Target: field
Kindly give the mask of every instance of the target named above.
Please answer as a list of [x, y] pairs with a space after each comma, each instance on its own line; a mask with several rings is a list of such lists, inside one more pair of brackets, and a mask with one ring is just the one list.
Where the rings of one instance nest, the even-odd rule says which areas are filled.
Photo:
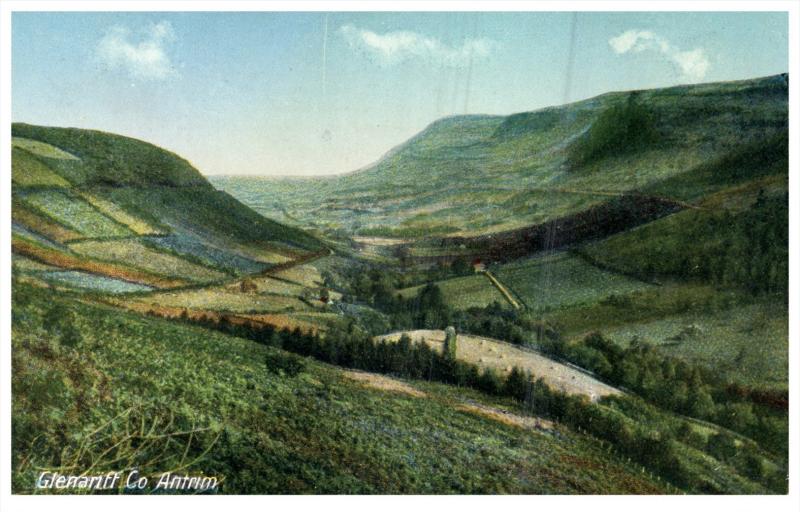
[[22, 137], [12, 137], [12, 147], [22, 149], [32, 154], [43, 157], [48, 158], [66, 160], [79, 160], [75, 156], [47, 143]]
[[584, 261], [579, 257], [564, 253], [516, 262], [500, 266], [495, 272], [498, 279], [515, 293], [532, 311], [543, 311], [581, 304], [589, 304], [614, 294], [627, 294], [634, 291], [652, 288], [649, 284], [617, 274], [600, 269]]
[[62, 243], [83, 238], [81, 234], [54, 221], [42, 215], [38, 212], [25, 206], [18, 198], [12, 197], [12, 218], [13, 222], [18, 223], [54, 241]]
[[779, 304], [755, 304], [738, 306], [712, 313], [700, 311], [639, 323], [632, 323], [604, 331], [612, 339], [625, 346], [633, 337], [653, 343], [665, 353], [702, 364], [721, 373], [728, 381], [759, 388], [778, 389], [788, 389], [788, 317]]
[[[60, 468], [57, 457], [78, 463], [109, 448], [108, 455], [95, 460], [97, 471], [107, 471], [118, 456], [147, 473], [167, 470], [178, 465], [186, 452], [186, 470], [224, 477], [221, 492], [255, 494], [292, 493], [664, 493], [665, 485], [629, 466], [591, 439], [557, 426], [554, 433], [532, 431], [465, 409], [465, 404], [522, 414], [513, 404], [442, 385], [422, 383], [423, 397], [373, 388], [354, 380], [338, 368], [306, 360], [304, 372], [294, 378], [268, 369], [264, 359], [279, 357], [279, 350], [214, 332], [101, 307], [82, 304], [17, 288], [17, 299], [28, 301], [16, 307], [13, 340], [14, 391], [13, 492], [30, 493], [36, 467]], [[41, 327], [44, 315], [55, 306], [68, 308], [82, 336], [74, 347], [61, 345], [56, 334]], [[132, 427], [135, 440], [143, 428], [157, 427], [163, 436], [145, 443], [112, 447], [119, 436]], [[81, 443], [94, 442], [93, 453], [80, 452]], [[79, 407], [91, 407], [92, 415], [79, 413]], [[63, 419], [53, 423], [53, 414]]]
[[100, 275], [135, 283], [143, 284], [157, 288], [168, 288], [186, 285], [186, 281], [166, 277], [143, 271], [121, 266], [108, 262], [100, 261], [70, 253], [61, 251], [18, 237], [12, 237], [12, 252], [43, 263], [64, 269], [84, 271], [93, 274]]
[[[502, 305], [509, 305], [501, 293], [495, 288], [487, 277], [483, 275], [477, 274], [472, 276], [458, 277], [437, 282], [435, 283], [443, 292], [447, 304], [456, 309], [467, 309], [471, 307], [483, 307], [496, 302]], [[423, 286], [418, 286], [404, 289], [399, 292], [403, 297], [410, 297], [416, 295]]]
[[107, 217], [84, 201], [67, 193], [53, 190], [37, 192], [30, 192], [25, 194], [22, 200], [32, 207], [41, 211], [61, 223], [74, 229], [86, 237], [112, 237], [127, 236], [133, 234], [130, 230]]
[[82, 193], [81, 197], [104, 214], [121, 224], [126, 226], [137, 235], [147, 235], [160, 234], [160, 231], [143, 220], [131, 215], [124, 210], [113, 203], [96, 196], [89, 193]]
[[59, 285], [66, 285], [71, 288], [75, 288], [89, 290], [98, 292], [116, 294], [148, 291], [153, 289], [147, 286], [128, 282], [78, 271], [59, 271], [42, 272], [39, 276], [44, 281]]
[[298, 311], [310, 309], [308, 305], [295, 297], [284, 295], [245, 293], [228, 290], [222, 287], [207, 287], [207, 288], [160, 292], [130, 299], [133, 302], [157, 307], [161, 306], [229, 312], [234, 313], [252, 313]]
[[69, 246], [75, 252], [98, 260], [118, 262], [132, 268], [194, 282], [206, 282], [224, 279], [227, 275], [207, 267], [201, 266], [171, 255], [153, 250], [134, 239], [127, 240], [99, 241], [90, 241], [73, 243]]
[[312, 288], [322, 286], [322, 277], [319, 271], [314, 267], [310, 265], [298, 265], [287, 269], [275, 272], [272, 276], [299, 284], [305, 287]]
[[22, 187], [38, 186], [51, 187], [67, 187], [69, 183], [34, 157], [26, 152], [15, 147], [12, 151], [15, 164], [12, 170], [12, 181], [14, 185]]
[[785, 303], [779, 296], [756, 301], [741, 292], [718, 290], [709, 285], [676, 283], [674, 282], [601, 301], [595, 304], [567, 308], [545, 314], [542, 319], [560, 327], [567, 340], [580, 340], [592, 331], [600, 331], [625, 347], [634, 337], [657, 346], [665, 353], [696, 362], [721, 373], [730, 381], [758, 388], [785, 389], [787, 384], [788, 352], [788, 315]]
[[[229, 247], [223, 248], [213, 245], [211, 241], [187, 232], [175, 233], [165, 236], [151, 236], [144, 239], [148, 244], [185, 257], [189, 257], [193, 260], [201, 261], [206, 265], [215, 267], [235, 275], [260, 272], [268, 268], [268, 264], [243, 256], [240, 252]], [[282, 258], [276, 262], [283, 262], [286, 260]]]
[[[502, 374], [508, 374], [515, 366], [530, 373], [536, 378], [542, 377], [550, 387], [572, 394], [582, 394], [593, 400], [606, 396], [619, 394], [619, 391], [578, 370], [574, 369], [531, 350], [524, 349], [501, 341], [475, 336], [459, 334], [457, 338], [457, 358], [484, 368], [491, 368]], [[425, 341], [434, 349], [441, 351], [444, 343], [444, 331], [426, 330], [405, 332], [415, 342]], [[403, 332], [380, 337], [390, 341], [398, 341]]]

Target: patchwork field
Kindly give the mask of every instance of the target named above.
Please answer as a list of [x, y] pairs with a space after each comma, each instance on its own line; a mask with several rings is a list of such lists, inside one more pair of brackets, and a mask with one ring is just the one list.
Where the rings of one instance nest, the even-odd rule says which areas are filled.
[[[620, 394], [619, 390], [605, 384], [585, 373], [555, 361], [537, 352], [488, 338], [458, 334], [457, 339], [457, 358], [484, 368], [491, 368], [504, 375], [511, 372], [514, 366], [530, 373], [536, 378], [542, 377], [551, 388], [573, 394], [582, 394], [594, 400], [604, 396]], [[414, 331], [394, 333], [378, 337], [380, 339], [397, 342], [403, 334], [408, 334], [414, 343], [424, 341], [436, 350], [442, 351], [445, 337], [443, 330], [416, 330]]]
[[75, 242], [69, 247], [78, 254], [87, 256], [100, 260], [118, 262], [136, 269], [144, 270], [156, 274], [174, 277], [193, 282], [206, 282], [224, 279], [227, 275], [207, 267], [195, 264], [172, 255], [156, 251], [144, 245], [141, 241], [133, 239], [124, 240]]
[[131, 282], [148, 285], [157, 288], [171, 288], [186, 285], [186, 281], [128, 267], [121, 266], [114, 263], [96, 260], [70, 252], [57, 250], [17, 236], [12, 236], [12, 252], [43, 263], [67, 270], [77, 270]]
[[30, 192], [25, 194], [22, 199], [25, 203], [49, 216], [61, 223], [74, 229], [86, 237], [116, 237], [133, 235], [132, 231], [104, 215], [98, 210], [79, 198], [64, 192], [53, 190]]
[[12, 218], [13, 222], [17, 223], [56, 242], [62, 243], [83, 238], [81, 234], [54, 221], [44, 216], [38, 212], [25, 206], [17, 197], [12, 197]]
[[[164, 236], [152, 236], [144, 238], [148, 245], [152, 245], [181, 256], [188, 257], [195, 261], [199, 260], [209, 266], [215, 267], [235, 275], [261, 272], [270, 266], [267, 264], [244, 256], [237, 251], [228, 247], [223, 248], [213, 245], [211, 241], [185, 231]], [[285, 258], [280, 258], [275, 262], [284, 262]]]
[[161, 234], [160, 230], [152, 226], [145, 221], [130, 214], [115, 204], [92, 194], [84, 192], [81, 197], [104, 214], [119, 223], [126, 226], [137, 235], [148, 235]]

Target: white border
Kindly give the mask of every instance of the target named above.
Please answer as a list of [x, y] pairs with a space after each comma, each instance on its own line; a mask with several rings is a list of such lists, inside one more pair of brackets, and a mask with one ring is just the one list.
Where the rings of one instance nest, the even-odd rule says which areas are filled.
[[[62, 1], [3, 0], [0, 4], [0, 172], [2, 225], [0, 235], [4, 249], [0, 254], [0, 330], [3, 334], [0, 352], [0, 511], [60, 510], [108, 510], [141, 512], [142, 508], [164, 509], [185, 506], [201, 511], [218, 511], [220, 507], [270, 508], [277, 511], [297, 508], [315, 510], [331, 508], [373, 512], [377, 506], [384, 512], [406, 512], [410, 509], [473, 509], [486, 511], [489, 507], [501, 507], [509, 512], [540, 507], [555, 510], [640, 510], [646, 506], [648, 512], [713, 509], [748, 512], [760, 510], [797, 512], [800, 508], [800, 408], [797, 402], [800, 392], [798, 333], [800, 329], [800, 314], [796, 311], [800, 282], [796, 269], [800, 260], [796, 230], [790, 229], [790, 318], [789, 326], [790, 396], [790, 493], [786, 496], [683, 496], [672, 497], [559, 496], [361, 497], [327, 496], [211, 496], [197, 497], [175, 496], [14, 496], [10, 494], [10, 434], [11, 418], [10, 359], [10, 281], [11, 153], [4, 148], [10, 148], [11, 108], [11, 12], [16, 11], [560, 11], [780, 11], [789, 13], [790, 132], [790, 171], [798, 172], [800, 132], [799, 100], [800, 3], [791, 0], [751, 1], [652, 1], [647, 3], [630, 0], [602, 1], [422, 1], [416, 0], [375, 2], [359, 0], [329, 1], [207, 1], [176, 0], [104, 1], [100, 0]], [[800, 205], [794, 202], [790, 204], [790, 227], [800, 225]], [[797, 178], [791, 177], [789, 186], [791, 198], [800, 197]]]

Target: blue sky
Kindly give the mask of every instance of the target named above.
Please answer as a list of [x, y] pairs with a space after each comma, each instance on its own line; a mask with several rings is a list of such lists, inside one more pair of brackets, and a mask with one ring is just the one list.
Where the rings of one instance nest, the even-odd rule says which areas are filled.
[[107, 130], [147, 140], [185, 156], [205, 174], [327, 174], [351, 171], [370, 163], [441, 116], [469, 113], [508, 114], [586, 98], [609, 91], [748, 78], [788, 71], [788, 21], [786, 13], [579, 13], [575, 19], [575, 44], [570, 67], [569, 50], [573, 13], [150, 13], [14, 13], [12, 19], [12, 117], [14, 121]]

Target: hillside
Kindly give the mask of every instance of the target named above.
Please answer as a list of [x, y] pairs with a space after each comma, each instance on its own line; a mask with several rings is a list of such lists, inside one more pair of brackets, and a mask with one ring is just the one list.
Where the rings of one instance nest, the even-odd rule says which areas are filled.
[[[120, 460], [148, 475], [179, 467], [194, 474], [215, 475], [223, 479], [217, 492], [232, 494], [543, 493], [667, 493], [675, 490], [608, 451], [595, 439], [543, 421], [541, 428], [513, 402], [436, 383], [408, 382], [345, 370], [300, 357], [300, 373], [288, 370], [291, 356], [284, 351], [206, 329], [83, 304], [66, 295], [49, 293], [18, 282], [14, 290], [14, 437], [13, 484], [15, 492], [30, 493], [37, 466], [58, 470], [73, 463], [103, 471], [115, 469]], [[763, 492], [763, 488], [739, 477], [726, 465], [712, 483], [723, 490], [744, 488], [748, 492]], [[68, 325], [78, 329], [78, 336], [64, 336]]]
[[38, 273], [46, 280], [90, 288], [126, 287], [132, 284], [150, 288], [164, 288], [222, 281], [242, 275], [261, 272], [276, 264], [304, 257], [322, 249], [320, 242], [299, 229], [286, 226], [263, 217], [224, 192], [216, 190], [190, 163], [174, 154], [142, 141], [92, 130], [45, 127], [16, 123], [12, 125], [12, 153], [13, 249], [16, 255], [51, 267]]
[[769, 169], [775, 157], [770, 151], [761, 151], [761, 159], [749, 158], [763, 146], [785, 143], [788, 137], [788, 88], [785, 74], [743, 81], [685, 86], [662, 89], [610, 93], [571, 104], [507, 116], [459, 116], [438, 120], [367, 169], [336, 177], [296, 180], [231, 177], [214, 177], [211, 181], [263, 214], [334, 235], [341, 230], [355, 235], [406, 238], [452, 235], [470, 236], [514, 229], [542, 223], [604, 205], [620, 193], [640, 193], [692, 200], [715, 187], [694, 188], [690, 196], [675, 190], [671, 184], [705, 180], [720, 167], [738, 166], [739, 172], [730, 172], [726, 179], [730, 183], [748, 175], [753, 166]]

